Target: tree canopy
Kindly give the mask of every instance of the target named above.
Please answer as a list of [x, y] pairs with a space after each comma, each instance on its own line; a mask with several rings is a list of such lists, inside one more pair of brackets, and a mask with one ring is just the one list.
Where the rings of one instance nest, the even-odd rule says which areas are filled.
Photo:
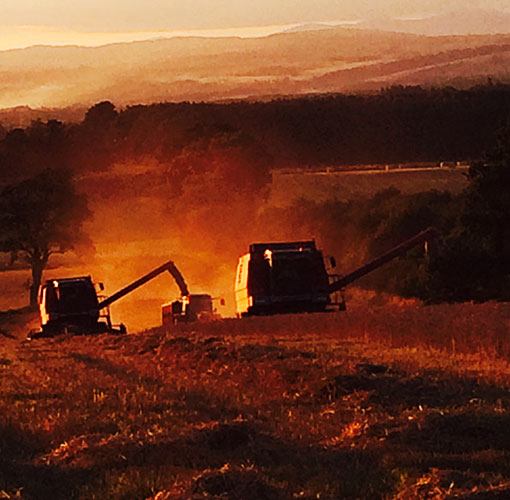
[[49, 169], [31, 178], [5, 187], [0, 194], [0, 251], [12, 253], [12, 260], [21, 259], [29, 265], [32, 271], [32, 281], [30, 295], [30, 304], [35, 306], [38, 288], [41, 282], [43, 271], [51, 255], [57, 253], [63, 253], [74, 248], [78, 242], [85, 241], [87, 237], [83, 230], [83, 223], [90, 214], [86, 196], [77, 192], [71, 175], [67, 170]]
[[222, 136], [244, 148], [254, 146], [272, 159], [275, 167], [305, 167], [309, 165], [345, 165], [382, 163], [476, 161], [492, 145], [497, 131], [505, 124], [510, 106], [510, 85], [501, 84], [458, 90], [450, 88], [392, 87], [373, 94], [359, 95], [338, 94], [278, 99], [266, 102], [190, 103], [165, 103], [131, 106], [118, 111], [110, 101], [100, 102], [89, 109], [80, 123], [64, 123], [54, 120], [46, 122], [35, 120], [26, 128], [6, 129], [0, 126], [0, 182], [14, 182], [55, 166], [68, 168], [81, 174], [108, 169], [114, 163], [141, 161], [150, 158], [166, 166], [200, 144]]
[[485, 159], [472, 165], [468, 173], [469, 185], [464, 194], [459, 223], [447, 240], [442, 257], [437, 263], [436, 272], [449, 277], [449, 283], [444, 283], [445, 289], [457, 300], [470, 300], [510, 299], [510, 129], [506, 128], [500, 133], [496, 146], [488, 152]]

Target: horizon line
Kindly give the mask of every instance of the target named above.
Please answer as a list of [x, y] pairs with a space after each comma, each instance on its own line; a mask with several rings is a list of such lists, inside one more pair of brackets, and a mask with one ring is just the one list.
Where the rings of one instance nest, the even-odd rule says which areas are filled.
[[[87, 48], [101, 47], [114, 44], [177, 38], [227, 38], [231, 37], [248, 39], [253, 38], [263, 38], [307, 25], [321, 25], [325, 27], [348, 26], [353, 26], [361, 22], [358, 20], [342, 20], [338, 21], [315, 21], [296, 23], [229, 27], [177, 29], [173, 30], [123, 30], [115, 31], [93, 30], [75, 30], [46, 25], [26, 25], [0, 26], [0, 51], [20, 50], [38, 46], [58, 47], [75, 46]], [[31, 37], [32, 41], [26, 41], [27, 36]]]

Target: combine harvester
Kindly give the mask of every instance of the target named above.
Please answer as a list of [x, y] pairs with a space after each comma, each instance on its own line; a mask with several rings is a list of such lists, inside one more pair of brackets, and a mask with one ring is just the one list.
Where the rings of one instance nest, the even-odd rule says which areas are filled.
[[194, 295], [189, 293], [188, 287], [182, 275], [173, 262], [169, 261], [123, 288], [107, 298], [103, 298], [98, 294], [105, 289], [102, 283], [95, 284], [89, 276], [55, 279], [46, 281], [39, 290], [38, 301], [41, 329], [37, 331], [31, 331], [27, 339], [33, 339], [67, 333], [80, 334], [113, 333], [126, 334], [126, 327], [122, 324], [112, 325], [109, 309], [110, 305], [166, 271], [171, 274], [178, 286], [181, 294], [181, 300], [171, 304], [171, 314], [167, 311], [168, 305], [162, 306], [164, 322], [170, 323], [195, 321], [201, 319], [209, 318], [209, 313], [213, 318], [212, 300], [211, 296], [206, 294]]
[[[250, 245], [250, 251], [239, 259], [236, 276], [235, 289], [236, 312], [238, 316], [263, 315], [341, 310], [346, 308], [343, 290], [346, 286], [405, 253], [415, 246], [426, 243], [438, 235], [436, 228], [428, 228], [368, 263], [344, 276], [328, 273], [321, 250], [316, 249], [315, 240], [296, 242], [274, 243], [258, 243]], [[331, 258], [331, 268], [336, 267], [335, 261]]]

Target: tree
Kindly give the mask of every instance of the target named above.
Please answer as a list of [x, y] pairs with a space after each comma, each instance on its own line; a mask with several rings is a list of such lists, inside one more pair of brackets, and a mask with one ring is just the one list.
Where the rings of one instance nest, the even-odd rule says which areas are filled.
[[501, 132], [496, 145], [486, 156], [484, 160], [476, 163], [471, 166], [467, 175], [469, 184], [459, 200], [459, 218], [456, 226], [445, 238], [435, 257], [431, 262], [430, 271], [439, 299], [452, 301], [471, 300], [481, 301], [492, 300], [510, 300], [510, 128]]
[[90, 214], [86, 196], [77, 192], [71, 174], [65, 170], [49, 169], [33, 177], [18, 183], [7, 186], [2, 190], [0, 198], [0, 251], [10, 253], [13, 261], [21, 259], [31, 267], [32, 281], [30, 289], [30, 306], [35, 306], [43, 272], [52, 254], [63, 253], [74, 248], [77, 243], [89, 240], [82, 229], [83, 223]]
[[105, 170], [113, 163], [118, 147], [118, 115], [113, 104], [108, 101], [104, 101], [95, 105], [88, 110], [82, 123], [70, 126], [67, 138], [68, 145], [72, 154], [72, 161], [69, 165], [75, 172], [79, 172], [95, 170]]

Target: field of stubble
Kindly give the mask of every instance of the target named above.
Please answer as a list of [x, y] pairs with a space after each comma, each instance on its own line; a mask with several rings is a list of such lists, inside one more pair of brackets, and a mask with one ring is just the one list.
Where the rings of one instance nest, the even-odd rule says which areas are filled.
[[231, 320], [168, 331], [158, 329], [125, 336], [60, 337], [29, 342], [22, 340], [32, 316], [25, 312], [0, 313], [0, 498], [43, 499], [244, 499], [510, 499], [510, 304], [463, 305], [355, 308], [345, 313], [285, 316]]

